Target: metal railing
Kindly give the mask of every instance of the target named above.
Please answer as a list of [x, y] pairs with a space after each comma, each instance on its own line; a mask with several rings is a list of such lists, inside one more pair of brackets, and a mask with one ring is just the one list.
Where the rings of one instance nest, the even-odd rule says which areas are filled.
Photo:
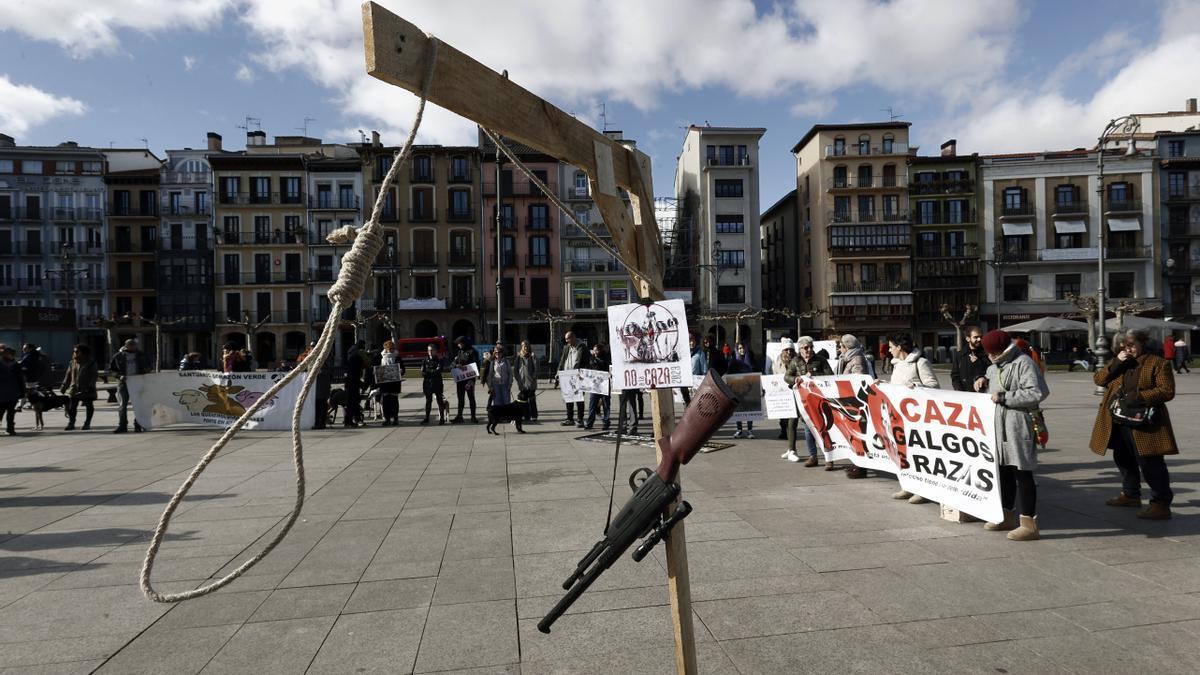
[[55, 241], [50, 243], [48, 251], [52, 253], [61, 253], [69, 251], [77, 255], [90, 255], [99, 256], [104, 254], [105, 250], [104, 244], [99, 242], [69, 242]]
[[1127, 213], [1136, 212], [1140, 213], [1142, 210], [1142, 201], [1133, 199], [1115, 200], [1105, 198], [1105, 213]]
[[118, 238], [113, 239], [109, 239], [107, 243], [107, 251], [111, 253], [124, 253], [133, 254], [154, 253], [158, 248], [158, 244], [157, 240], [136, 240]]
[[170, 171], [164, 171], [161, 175], [161, 184], [210, 184], [212, 175], [210, 171], [194, 172]]
[[[515, 182], [510, 186], [504, 184], [503, 196], [543, 196], [542, 191], [532, 181], [525, 181], [523, 182]], [[493, 181], [489, 182], [484, 182], [482, 187], [484, 196], [495, 196], [496, 192], [496, 183]], [[548, 177], [544, 182], [553, 194], [558, 194], [557, 187], [557, 182], [553, 177]]]
[[941, 179], [929, 181], [916, 180], [908, 184], [909, 193], [914, 195], [966, 194], [975, 192], [975, 182], [969, 177], [959, 179]]
[[706, 157], [706, 166], [727, 166], [732, 167], [739, 166], [746, 167], [752, 165], [750, 158], [748, 156], [740, 157], [724, 157], [715, 156], [711, 157]]
[[435, 222], [437, 219], [437, 209], [432, 208], [424, 209], [416, 209], [410, 208], [408, 211], [408, 222], [413, 223]]
[[16, 277], [9, 279], [0, 279], [0, 292], [68, 292], [77, 293], [106, 291], [107, 287], [106, 279], [79, 278], [68, 281], [64, 279], [44, 279], [40, 278], [34, 279]]
[[210, 237], [198, 238], [191, 236], [187, 236], [177, 237], [169, 236], [158, 240], [158, 251], [167, 251], [183, 252], [192, 251], [211, 251], [214, 247], [214, 242]]
[[455, 171], [452, 167], [447, 170], [447, 182], [456, 184], [463, 183], [468, 183], [472, 182], [473, 176], [473, 171], [469, 167], [464, 171]]
[[291, 271], [262, 271], [254, 272], [228, 271], [222, 270], [216, 275], [215, 280], [218, 285], [234, 285], [301, 284], [310, 280], [310, 274], [305, 270]]
[[269, 192], [270, 193], [242, 192], [235, 193], [217, 192], [217, 203], [225, 205], [304, 205], [304, 192], [289, 193]]
[[833, 210], [827, 212], [827, 218], [830, 223], [848, 224], [861, 223], [871, 224], [876, 223], [905, 223], [909, 221], [909, 212], [892, 212], [880, 211], [862, 212], [855, 210], [840, 211]]
[[472, 222], [475, 218], [475, 214], [473, 209], [469, 208], [465, 210], [457, 210], [452, 208], [447, 210], [446, 215], [446, 220], [449, 222]]
[[477, 265], [477, 257], [474, 251], [452, 251], [447, 254], [448, 265], [460, 267], [473, 266]]
[[843, 177], [835, 176], [827, 179], [827, 189], [859, 189], [882, 188], [902, 188], [908, 183], [908, 175], [900, 175], [875, 175], [865, 178], [854, 175], [848, 175]]
[[1200, 220], [1195, 220], [1188, 222], [1173, 222], [1168, 224], [1168, 236], [1183, 236], [1200, 235]]
[[911, 291], [912, 287], [910, 282], [906, 280], [877, 280], [873, 281], [861, 281], [835, 282], [832, 287], [833, 292], [844, 293], [892, 292], [901, 291]]
[[106, 206], [106, 211], [109, 217], [159, 217], [159, 210], [157, 204], [110, 204]]
[[[962, 209], [955, 214], [946, 209], [940, 208], [934, 208], [932, 213], [922, 213], [919, 207], [914, 207], [911, 211], [911, 220], [914, 225], [937, 225], [948, 224], [955, 225], [976, 223], [977, 214], [975, 209], [970, 207]], [[940, 206], [946, 202], [934, 202], [935, 205]]]
[[8, 208], [0, 209], [0, 221], [11, 220], [24, 220], [41, 221], [46, 214], [47, 216], [47, 210], [39, 207], [35, 208], [16, 206], [9, 206]]
[[1162, 192], [1162, 198], [1167, 201], [1180, 200], [1200, 200], [1200, 185], [1191, 185], [1177, 186], [1168, 185], [1163, 187]]
[[299, 245], [306, 244], [308, 239], [307, 231], [301, 232], [286, 232], [281, 229], [270, 230], [254, 230], [244, 231], [216, 229], [214, 233], [214, 238], [217, 244], [222, 246], [241, 245]]
[[978, 246], [974, 243], [966, 243], [959, 246], [934, 246], [924, 245], [917, 243], [915, 247], [915, 253], [914, 257], [919, 259], [944, 258], [958, 258], [975, 259], [978, 255]]
[[1036, 213], [1035, 206], [1031, 205], [1023, 205], [1001, 206], [999, 210], [1002, 217], [1033, 217]]
[[246, 319], [245, 315], [248, 311], [250, 322], [257, 323], [265, 320], [265, 324], [295, 324], [308, 323], [310, 312], [302, 309], [294, 310], [260, 310], [256, 309], [242, 310], [234, 312], [218, 309], [215, 313], [216, 324], [223, 324], [244, 325]]
[[[507, 253], [503, 255], [502, 262], [504, 267], [511, 268], [515, 266], [517, 259], [515, 253]], [[490, 257], [491, 268], [495, 268], [497, 265], [497, 255], [493, 253]]]
[[624, 272], [625, 268], [622, 264], [615, 260], [573, 260], [568, 262], [566, 271], [577, 273], [596, 272]]
[[343, 196], [336, 193], [327, 193], [319, 192], [316, 194], [309, 193], [308, 198], [308, 208], [313, 209], [344, 210], [356, 210], [360, 208], [360, 198], [356, 195]]
[[548, 252], [541, 254], [526, 254], [526, 267], [547, 267], [551, 266], [551, 256]]
[[185, 216], [192, 216], [211, 215], [212, 209], [210, 204], [194, 205], [177, 204], [173, 206], [165, 201], [162, 205], [162, 212], [164, 215]]
[[825, 145], [825, 157], [847, 156], [892, 155], [906, 155], [909, 147], [904, 143], [894, 142], [890, 144], [861, 146], [857, 144], [848, 144], [844, 146]]
[[410, 251], [409, 256], [409, 262], [411, 266], [434, 267], [438, 266], [438, 256], [436, 252], [430, 251]]

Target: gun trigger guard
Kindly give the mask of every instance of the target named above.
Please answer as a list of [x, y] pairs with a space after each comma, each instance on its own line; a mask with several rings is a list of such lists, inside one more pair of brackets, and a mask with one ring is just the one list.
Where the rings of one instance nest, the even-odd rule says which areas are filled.
[[629, 477], [629, 485], [632, 491], [636, 492], [641, 486], [654, 472], [649, 467], [642, 467], [632, 472]]

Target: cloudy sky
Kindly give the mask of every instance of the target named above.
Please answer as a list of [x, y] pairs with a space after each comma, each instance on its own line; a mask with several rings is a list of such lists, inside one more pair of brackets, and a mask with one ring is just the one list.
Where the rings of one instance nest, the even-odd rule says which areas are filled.
[[[384, 0], [392, 10], [594, 126], [620, 129], [653, 157], [657, 194], [670, 194], [675, 161], [687, 124], [767, 127], [762, 143], [762, 205], [764, 209], [795, 185], [790, 148], [813, 123], [880, 121], [891, 112], [912, 123], [913, 142], [931, 153], [945, 138], [958, 138], [960, 152], [1004, 152], [1089, 146], [1109, 118], [1129, 113], [1180, 109], [1186, 97], [1200, 96], [1200, 1], [1155, 1], [857, 0]], [[415, 97], [365, 76], [359, 1], [348, 0], [4, 0], [0, 20], [0, 130], [23, 144], [53, 144], [67, 139], [99, 147], [149, 147], [162, 155], [166, 148], [202, 147], [207, 130], [223, 134], [227, 148], [242, 148], [246, 116], [255, 117], [270, 136], [298, 134], [307, 121], [307, 133], [331, 141], [358, 142], [360, 131], [380, 130], [387, 144], [401, 143], [415, 107]], [[474, 124], [443, 110], [426, 114], [421, 143], [474, 144]]]

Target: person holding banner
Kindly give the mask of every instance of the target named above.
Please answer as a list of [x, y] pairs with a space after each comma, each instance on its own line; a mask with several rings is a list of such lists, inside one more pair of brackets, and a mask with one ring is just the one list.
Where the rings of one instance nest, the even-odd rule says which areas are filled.
[[[808, 336], [801, 336], [797, 341], [798, 354], [794, 358], [790, 358], [784, 381], [792, 388], [801, 377], [829, 376], [834, 374], [826, 358], [814, 352], [814, 339]], [[818, 466], [816, 434], [805, 422], [805, 436], [808, 458], [803, 466], [810, 468]], [[787, 431], [789, 447], [788, 454], [785, 458], [793, 462], [799, 462], [800, 458], [795, 451], [797, 423], [790, 419]]]
[[[137, 340], [129, 339], [124, 342], [124, 347], [114, 355], [109, 365], [110, 372], [118, 375], [118, 398], [120, 402], [118, 413], [118, 426], [112, 433], [127, 433], [128, 411], [130, 403], [130, 397], [127, 380], [127, 376], [143, 375], [149, 372], [151, 366], [149, 358], [140, 350]], [[142, 425], [135, 419], [134, 424], [134, 430], [139, 433], [143, 431]]]
[[[564, 336], [565, 346], [558, 365], [558, 373], [564, 370], [585, 369], [589, 368], [589, 354], [585, 345], [577, 338], [573, 332], [569, 331]], [[577, 426], [581, 428], [585, 425], [583, 401], [571, 403], [566, 403], [566, 419], [561, 426]], [[555, 388], [559, 388], [559, 377], [556, 373], [552, 381]]]
[[[1132, 330], [1119, 337], [1119, 351], [1114, 359], [1094, 375], [1095, 385], [1106, 387], [1089, 444], [1092, 451], [1101, 456], [1110, 448], [1122, 476], [1122, 490], [1118, 497], [1106, 501], [1107, 505], [1117, 507], [1140, 507], [1142, 477], [1152, 490], [1149, 507], [1137, 511], [1137, 518], [1152, 520], [1170, 520], [1173, 495], [1164, 456], [1179, 453], [1166, 405], [1175, 395], [1173, 363], [1148, 352], [1149, 334], [1140, 330]], [[1150, 419], [1145, 422], [1130, 418], [1138, 411]]]
[[[478, 423], [476, 412], [475, 386], [476, 378], [468, 378], [456, 381], [457, 411], [456, 417], [451, 420], [452, 424], [464, 423], [463, 414], [465, 400], [469, 398], [471, 418], [472, 423]], [[455, 339], [455, 344], [458, 350], [453, 359], [453, 367], [462, 368], [470, 364], [479, 365], [479, 353], [470, 345], [466, 336], [460, 336]]]
[[423, 391], [425, 398], [425, 416], [420, 424], [424, 425], [429, 423], [430, 414], [432, 403], [436, 399], [440, 416], [439, 425], [446, 424], [449, 407], [449, 403], [443, 395], [444, 386], [442, 375], [442, 364], [436, 353], [436, 346], [431, 342], [427, 347], [427, 356], [422, 363], [421, 373], [423, 382]]
[[[910, 335], [906, 333], [898, 333], [889, 337], [888, 347], [892, 360], [891, 378], [890, 383], [914, 388], [918, 387], [941, 388], [929, 361], [914, 345]], [[913, 504], [921, 504], [928, 503], [928, 499], [902, 489], [892, 495], [893, 499], [906, 500]], [[855, 469], [862, 472], [865, 476], [865, 469]]]
[[[731, 374], [750, 373], [757, 373], [758, 371], [754, 364], [753, 356], [744, 342], [736, 342], [733, 358], [729, 360], [729, 366], [727, 372]], [[734, 438], [754, 439], [752, 420], [745, 421], [746, 431], [742, 430], [743, 422], [737, 420]]]
[[[1016, 542], [1040, 539], [1036, 510], [1037, 490], [1033, 472], [1037, 465], [1032, 414], [1049, 394], [1046, 383], [1033, 359], [1023, 353], [1007, 332], [994, 329], [982, 337], [982, 346], [991, 361], [985, 383], [977, 382], [977, 391], [986, 389], [995, 405], [996, 438], [999, 449], [999, 482], [1004, 519], [999, 523], [986, 523], [984, 529], [991, 531], [1009, 531], [1007, 538]], [[1018, 496], [1020, 501], [1019, 527], [1015, 509]]]
[[365, 341], [359, 339], [347, 352], [344, 362], [345, 372], [344, 388], [346, 399], [343, 426], [348, 429], [363, 425], [362, 405], [362, 394], [364, 374], [370, 363]]
[[[604, 394], [591, 393], [589, 396], [588, 415], [584, 428], [588, 430], [592, 429], [598, 412], [600, 413], [604, 431], [608, 431], [610, 427], [610, 411], [611, 399], [610, 395]], [[610, 362], [605, 345], [598, 342], [591, 350], [590, 370], [609, 372]]]
[[[787, 371], [788, 361], [795, 356], [794, 342], [789, 338], [785, 337], [780, 340], [780, 350], [778, 356], [771, 363], [770, 375], [785, 375]], [[779, 420], [780, 428], [780, 432], [777, 440], [787, 440], [788, 426], [796, 424], [795, 418], [783, 418]], [[790, 450], [782, 455], [783, 459], [788, 459]], [[785, 351], [790, 355], [784, 356]]]
[[[381, 405], [384, 419], [383, 426], [398, 426], [399, 405], [398, 398], [401, 392], [402, 380], [398, 379], [394, 381], [379, 382], [378, 387], [381, 394]], [[381, 366], [399, 366], [399, 371], [402, 379], [405, 372], [404, 364], [392, 340], [385, 340], [381, 354]]]

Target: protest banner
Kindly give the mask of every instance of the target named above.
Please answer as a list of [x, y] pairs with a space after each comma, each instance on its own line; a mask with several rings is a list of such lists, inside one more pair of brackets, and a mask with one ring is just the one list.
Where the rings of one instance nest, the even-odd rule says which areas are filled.
[[581, 392], [587, 394], [610, 395], [610, 380], [611, 376], [609, 372], [586, 369], [579, 369], [575, 371], [575, 376], [579, 382], [579, 388]]
[[401, 381], [402, 377], [401, 370], [401, 366], [396, 363], [391, 365], [386, 365], [374, 366], [374, 375], [376, 383], [381, 384], [396, 382]]
[[925, 388], [911, 388], [878, 382], [864, 375], [801, 379], [796, 388], [800, 413], [829, 460], [847, 459], [859, 467], [892, 473], [897, 475], [902, 489], [994, 523], [1003, 519], [998, 484], [998, 454], [994, 420], [994, 405], [986, 394]]
[[[278, 380], [285, 376], [286, 372], [266, 372], [224, 373], [217, 371], [182, 371], [156, 373], [128, 377], [127, 383], [136, 421], [147, 429], [178, 423], [197, 423], [224, 428], [229, 426], [259, 399]], [[244, 429], [290, 430], [294, 405], [304, 385], [304, 378], [298, 377], [281, 390], [274, 398], [245, 424]], [[300, 428], [311, 428], [314, 422], [314, 410], [311, 403], [304, 406]]]
[[788, 419], [798, 417], [795, 393], [786, 383], [784, 375], [763, 375], [761, 379], [766, 416], [769, 419]]
[[731, 422], [738, 422], [755, 421], [763, 419], [763, 406], [761, 375], [757, 373], [740, 373], [738, 374], [725, 374], [724, 380], [738, 398], [738, 405], [730, 419]]
[[582, 381], [578, 376], [578, 369], [565, 369], [560, 371], [557, 376], [560, 392], [565, 403], [583, 402], [586, 398], [586, 393], [582, 388]]
[[611, 306], [607, 309], [614, 385], [618, 389], [647, 389], [692, 386], [685, 305], [682, 299], [672, 299], [645, 304], [633, 303]]
[[451, 368], [451, 374], [454, 381], [459, 382], [472, 379], [479, 377], [479, 370], [477, 364], [473, 363], [469, 363], [459, 367], [455, 367]]

